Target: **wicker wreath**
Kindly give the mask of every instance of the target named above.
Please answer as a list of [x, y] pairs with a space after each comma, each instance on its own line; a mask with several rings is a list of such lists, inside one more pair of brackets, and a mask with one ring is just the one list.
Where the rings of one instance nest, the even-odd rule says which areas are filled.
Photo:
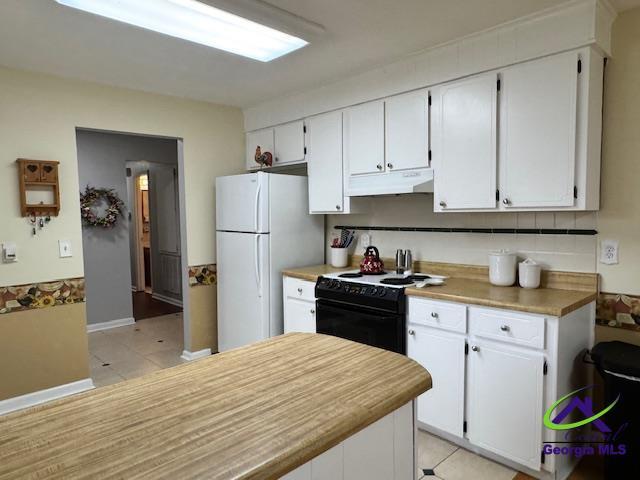
[[[124, 203], [113, 189], [101, 188], [96, 188], [87, 186], [84, 192], [80, 194], [81, 216], [86, 225], [94, 227], [111, 228], [116, 224], [118, 217], [123, 214]], [[98, 216], [92, 208], [100, 199], [104, 199], [108, 206], [102, 216]]]

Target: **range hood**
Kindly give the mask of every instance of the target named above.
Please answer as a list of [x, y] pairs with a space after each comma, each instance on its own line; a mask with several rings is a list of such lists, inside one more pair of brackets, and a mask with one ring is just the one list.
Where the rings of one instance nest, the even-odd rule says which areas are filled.
[[355, 175], [348, 178], [346, 189], [346, 195], [352, 197], [402, 194], [417, 193], [426, 193], [433, 192], [433, 168], [404, 171], [397, 171], [380, 174], [364, 175]]

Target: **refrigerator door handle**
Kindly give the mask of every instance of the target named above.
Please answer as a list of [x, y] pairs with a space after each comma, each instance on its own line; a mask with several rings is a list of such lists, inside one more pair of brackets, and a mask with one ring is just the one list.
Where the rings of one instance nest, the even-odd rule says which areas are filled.
[[256, 284], [258, 291], [258, 296], [262, 298], [261, 279], [260, 264], [259, 241], [260, 235], [255, 235], [255, 266]]
[[255, 196], [255, 232], [259, 232], [260, 207], [260, 203], [261, 183], [258, 179], [258, 183]]

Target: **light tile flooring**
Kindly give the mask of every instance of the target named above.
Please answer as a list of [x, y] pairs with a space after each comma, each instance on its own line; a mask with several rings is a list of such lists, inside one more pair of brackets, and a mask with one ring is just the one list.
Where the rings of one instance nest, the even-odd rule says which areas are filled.
[[[536, 480], [532, 477], [523, 474], [466, 450], [419, 429], [417, 442], [419, 474], [417, 478], [427, 480]], [[600, 480], [604, 478], [601, 465], [597, 459], [586, 457], [570, 475], [568, 480]], [[429, 475], [423, 477], [422, 468], [434, 469], [435, 476]]]
[[183, 363], [180, 357], [183, 349], [183, 330], [182, 313], [168, 315], [140, 320], [132, 325], [95, 332], [89, 334], [89, 347], [91, 376], [96, 387], [105, 386]]

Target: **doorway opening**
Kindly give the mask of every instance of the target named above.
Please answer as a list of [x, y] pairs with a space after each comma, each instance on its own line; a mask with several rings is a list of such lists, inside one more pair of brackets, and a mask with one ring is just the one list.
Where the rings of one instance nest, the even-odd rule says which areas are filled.
[[[106, 385], [181, 363], [188, 331], [188, 309], [184, 309], [183, 294], [187, 293], [188, 281], [185, 244], [184, 197], [182, 143], [180, 139], [95, 130], [77, 129], [76, 134], [81, 191], [88, 186], [113, 191], [123, 203], [122, 213], [109, 229], [83, 223], [83, 253], [91, 374], [96, 386]], [[91, 208], [101, 217], [107, 206], [96, 201]]]

